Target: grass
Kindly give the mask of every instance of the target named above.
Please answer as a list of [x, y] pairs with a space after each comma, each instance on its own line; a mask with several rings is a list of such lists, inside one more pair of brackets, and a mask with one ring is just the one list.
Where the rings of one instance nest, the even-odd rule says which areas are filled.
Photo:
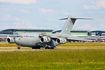
[[[56, 47], [63, 46], [105, 46], [105, 43], [65, 43], [67, 44], [62, 44]], [[17, 47], [19, 46], [14, 43], [0, 43], [0, 47]]]
[[69, 49], [62, 49], [58, 50], [57, 49], [53, 50], [47, 50], [31, 51], [20, 51], [4, 52], [0, 52], [0, 70], [15, 70], [13, 69], [17, 70], [21, 69], [22, 70], [46, 70], [44, 69], [51, 70], [71, 70], [69, 69], [76, 70], [92, 70], [96, 69], [105, 70], [105, 50], [103, 49], [73, 49], [75, 50]]
[[[67, 44], [62, 44], [55, 47], [58, 48], [98, 48], [101, 49], [99, 48], [103, 49], [101, 48], [105, 49], [105, 43], [65, 43]], [[0, 49], [18, 49], [16, 48], [19, 46], [14, 43], [0, 43]], [[30, 49], [32, 48], [25, 47], [21, 47], [21, 49]]]
[[79, 46], [86, 46], [86, 45], [90, 46], [88, 45], [93, 46], [105, 46], [105, 43], [65, 43], [67, 44], [62, 44], [60, 45], [65, 45], [76, 46], [76, 45]]
[[62, 44], [57, 46], [57, 48], [102, 48], [100, 49], [105, 48], [105, 43], [65, 43], [67, 44]]
[[[23, 70], [71, 70], [69, 69], [74, 70], [105, 70], [105, 49], [55, 49], [51, 50], [45, 50], [29, 51], [1, 51], [0, 54], [0, 70], [20, 70], [18, 69]], [[105, 43], [65, 43], [67, 44], [62, 44], [56, 47], [59, 48], [105, 48]], [[0, 48], [5, 47], [10, 49], [10, 47], [14, 48], [18, 46], [16, 44], [0, 43]]]
[[0, 47], [17, 47], [19, 46], [14, 43], [0, 43]]

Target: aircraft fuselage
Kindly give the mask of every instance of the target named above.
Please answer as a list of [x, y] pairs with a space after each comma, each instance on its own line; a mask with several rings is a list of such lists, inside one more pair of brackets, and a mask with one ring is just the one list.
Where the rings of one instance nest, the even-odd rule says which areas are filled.
[[27, 47], [31, 47], [38, 46], [38, 44], [40, 41], [39, 34], [30, 35], [26, 34], [25, 35], [21, 35], [20, 37], [15, 38], [15, 43], [18, 45]]

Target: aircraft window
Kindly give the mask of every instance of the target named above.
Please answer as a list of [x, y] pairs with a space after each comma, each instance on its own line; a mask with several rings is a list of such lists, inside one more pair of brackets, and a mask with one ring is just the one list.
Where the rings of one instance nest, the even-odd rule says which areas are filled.
[[[35, 37], [33, 36], [23, 36], [26, 37]], [[21, 35], [20, 37], [22, 37]]]
[[35, 36], [31, 36], [29, 37], [33, 37]]
[[26, 37], [28, 37], [27, 35]]

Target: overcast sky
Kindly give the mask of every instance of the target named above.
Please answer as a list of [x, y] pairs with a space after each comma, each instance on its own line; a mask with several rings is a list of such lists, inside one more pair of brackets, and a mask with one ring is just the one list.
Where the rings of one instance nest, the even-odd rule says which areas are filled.
[[71, 15], [78, 18], [92, 18], [95, 20], [77, 20], [72, 30], [105, 30], [105, 0], [0, 0], [0, 30], [7, 29], [11, 29], [9, 28], [16, 29], [46, 29], [61, 30], [63, 27], [66, 21], [67, 20], [59, 20], [59, 19], [67, 17], [70, 15]]

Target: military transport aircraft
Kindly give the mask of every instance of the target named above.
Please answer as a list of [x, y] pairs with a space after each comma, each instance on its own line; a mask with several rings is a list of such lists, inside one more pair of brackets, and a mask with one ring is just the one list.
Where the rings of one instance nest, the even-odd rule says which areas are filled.
[[[32, 47], [32, 49], [40, 49], [41, 47], [45, 47], [45, 49], [54, 49], [57, 45], [66, 43], [68, 40], [84, 41], [91, 41], [93, 40], [88, 40], [77, 37], [72, 36], [71, 37], [70, 32], [74, 24], [77, 19], [88, 19], [86, 18], [77, 18], [70, 16], [67, 17], [69, 18], [64, 18], [59, 20], [67, 20], [61, 32], [60, 33], [50, 34], [43, 34], [29, 33], [25, 33], [18, 36], [20, 37], [10, 38], [12, 37], [7, 38], [7, 41], [10, 43], [15, 43], [20, 46], [27, 47]], [[20, 47], [17, 48], [20, 49]]]

